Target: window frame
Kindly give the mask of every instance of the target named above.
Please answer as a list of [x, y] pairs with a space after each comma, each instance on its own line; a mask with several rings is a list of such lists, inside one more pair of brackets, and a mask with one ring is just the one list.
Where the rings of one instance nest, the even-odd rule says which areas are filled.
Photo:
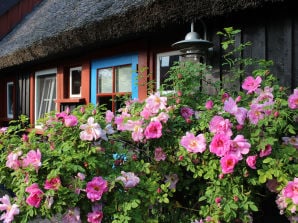
[[[69, 98], [77, 98], [81, 97], [82, 91], [82, 67], [80, 66], [76, 66], [78, 67], [71, 67], [69, 70]], [[72, 87], [72, 71], [76, 71], [74, 70], [79, 70], [81, 73], [80, 88], [80, 93], [78, 94], [73, 94], [72, 91], [73, 90]]]
[[[112, 101], [111, 105], [113, 113], [114, 112], [115, 112], [116, 105], [115, 98], [118, 96], [132, 95], [132, 77], [133, 73], [132, 68], [132, 64], [123, 64], [119, 65], [107, 67], [97, 69], [97, 84], [96, 97], [97, 103], [99, 98], [106, 98], [111, 97]], [[131, 70], [130, 85], [130, 91], [119, 91], [118, 92], [117, 87], [119, 88], [119, 86], [117, 84], [119, 80], [117, 78], [117, 71], [119, 71], [118, 68], [128, 67], [129, 66]], [[99, 70], [103, 70], [106, 69], [111, 69], [111, 76], [112, 80], [110, 84], [111, 84], [111, 92], [100, 92], [99, 89], [100, 89], [99, 82]]]
[[[12, 119], [14, 115], [14, 110], [12, 106], [11, 113], [12, 112], [11, 114], [10, 112], [10, 108], [9, 110], [10, 104], [11, 103], [13, 105], [14, 100], [13, 95], [14, 82], [7, 82], [6, 85], [6, 104], [7, 110], [6, 108], [7, 113], [7, 117], [8, 119]], [[11, 91], [12, 97], [11, 100], [9, 96], [10, 94], [10, 87], [12, 87], [12, 93]]]
[[[40, 87], [38, 84], [38, 77], [43, 76], [55, 75], [55, 86], [56, 90], [55, 94], [56, 96], [54, 97], [57, 97], [57, 68], [52, 68], [50, 69], [43, 70], [37, 71], [35, 73], [35, 95], [34, 104], [35, 102], [34, 111], [34, 117], [35, 127], [37, 128], [41, 128], [41, 125], [38, 125], [37, 120], [41, 118], [37, 116], [40, 112], [37, 111], [39, 110], [41, 106], [41, 99], [39, 103], [37, 101], [37, 95], [40, 93], [38, 88]], [[57, 110], [57, 104], [55, 103], [55, 107], [54, 109]], [[55, 102], [55, 100], [57, 99], [55, 98], [51, 99]]]
[[[160, 61], [160, 57], [171, 56], [179, 56], [179, 61], [183, 61], [182, 60], [181, 52], [177, 50], [178, 51], [170, 51], [159, 53], [156, 54], [156, 90], [159, 91], [160, 89], [161, 84], [160, 81], [160, 69], [161, 65]], [[167, 91], [162, 91], [163, 94], [167, 94], [172, 93], [175, 91], [173, 90], [165, 90]]]
[[138, 81], [137, 77], [138, 75], [137, 71], [138, 59], [138, 54], [136, 53], [130, 53], [128, 54], [118, 55], [116, 56], [105, 58], [98, 59], [91, 61], [91, 103], [95, 105], [97, 104], [97, 88], [98, 90], [97, 81], [97, 73], [98, 69], [106, 68], [116, 66], [114, 67], [125, 65], [131, 65], [132, 73], [132, 85], [131, 98], [134, 99], [138, 98]]

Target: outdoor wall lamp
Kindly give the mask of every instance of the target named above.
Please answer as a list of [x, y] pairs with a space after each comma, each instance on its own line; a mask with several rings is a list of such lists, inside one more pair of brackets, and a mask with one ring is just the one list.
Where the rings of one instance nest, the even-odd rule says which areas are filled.
[[201, 58], [206, 56], [209, 50], [213, 45], [213, 43], [207, 40], [206, 39], [206, 29], [205, 24], [201, 20], [204, 30], [204, 39], [200, 38], [198, 33], [194, 31], [194, 24], [192, 21], [191, 26], [191, 32], [187, 33], [184, 40], [176, 42], [177, 43], [172, 44], [172, 47], [180, 51], [185, 59], [195, 60], [196, 61], [201, 59]]

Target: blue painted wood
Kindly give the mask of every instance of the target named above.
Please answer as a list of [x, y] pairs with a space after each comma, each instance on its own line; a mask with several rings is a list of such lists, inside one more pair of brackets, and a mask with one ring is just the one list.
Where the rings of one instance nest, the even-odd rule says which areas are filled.
[[96, 104], [96, 94], [97, 88], [96, 90], [97, 84], [97, 69], [105, 68], [107, 67], [118, 66], [127, 64], [131, 64], [132, 66], [132, 99], [134, 99], [138, 98], [138, 87], [137, 72], [138, 56], [135, 52], [130, 54], [126, 54], [107, 58], [99, 59], [91, 61], [91, 103]]

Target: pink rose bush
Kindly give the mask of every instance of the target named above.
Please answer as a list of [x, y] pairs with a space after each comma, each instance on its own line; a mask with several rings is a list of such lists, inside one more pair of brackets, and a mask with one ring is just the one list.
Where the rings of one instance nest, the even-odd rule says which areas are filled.
[[[12, 121], [11, 125], [0, 130], [0, 184], [6, 194], [0, 198], [0, 219], [4, 222], [27, 222], [37, 216], [49, 219], [54, 222], [91, 223], [103, 222], [112, 223], [135, 222], [210, 222], [214, 223], [225, 222], [261, 222], [265, 215], [272, 215], [277, 223], [287, 219], [291, 222], [297, 222], [298, 186], [298, 128], [297, 89], [281, 89], [269, 69], [270, 62], [261, 61], [254, 66], [258, 68], [249, 74], [245, 69], [241, 73], [243, 81], [236, 90], [229, 85], [214, 83], [209, 79], [211, 68], [205, 64], [186, 62], [170, 69], [167, 89], [172, 89], [172, 93], [150, 92], [145, 99], [125, 100], [115, 113], [101, 105], [86, 105], [60, 112], [51, 112], [40, 120], [43, 129], [41, 133], [26, 127], [28, 119], [22, 116], [17, 120]], [[278, 208], [277, 213], [269, 212], [262, 208], [262, 202], [267, 199], [276, 201], [268, 204]], [[246, 64], [237, 64], [241, 59], [235, 61], [238, 69]], [[235, 70], [231, 69], [231, 75]]]

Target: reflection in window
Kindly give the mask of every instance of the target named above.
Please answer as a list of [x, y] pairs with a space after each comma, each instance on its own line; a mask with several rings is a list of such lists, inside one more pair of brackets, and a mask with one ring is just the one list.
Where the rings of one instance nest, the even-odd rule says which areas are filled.
[[108, 68], [104, 69], [99, 69], [98, 72], [98, 93], [112, 93], [113, 91], [113, 72], [112, 68]]
[[37, 120], [43, 117], [45, 113], [49, 113], [50, 111], [54, 111], [56, 108], [55, 100], [56, 98], [56, 69], [49, 69], [51, 70], [46, 70], [38, 72], [36, 72], [35, 87], [35, 120]]
[[13, 82], [8, 82], [7, 85], [7, 118], [13, 118], [13, 112], [14, 110], [13, 105], [14, 107], [13, 98]]
[[170, 83], [165, 83], [165, 81], [169, 76], [168, 72], [173, 65], [181, 60], [181, 56], [179, 56], [179, 51], [171, 51], [173, 52], [169, 52], [157, 54], [157, 66], [156, 71], [157, 75], [157, 89], [159, 89], [162, 85], [164, 91], [171, 91], [170, 87], [163, 84], [172, 84]]
[[127, 66], [123, 67], [117, 67], [116, 70], [116, 81], [117, 79], [116, 86], [116, 91], [119, 92], [131, 92], [132, 90], [132, 70], [131, 66]]
[[81, 67], [70, 68], [70, 97], [80, 97], [81, 95]]

